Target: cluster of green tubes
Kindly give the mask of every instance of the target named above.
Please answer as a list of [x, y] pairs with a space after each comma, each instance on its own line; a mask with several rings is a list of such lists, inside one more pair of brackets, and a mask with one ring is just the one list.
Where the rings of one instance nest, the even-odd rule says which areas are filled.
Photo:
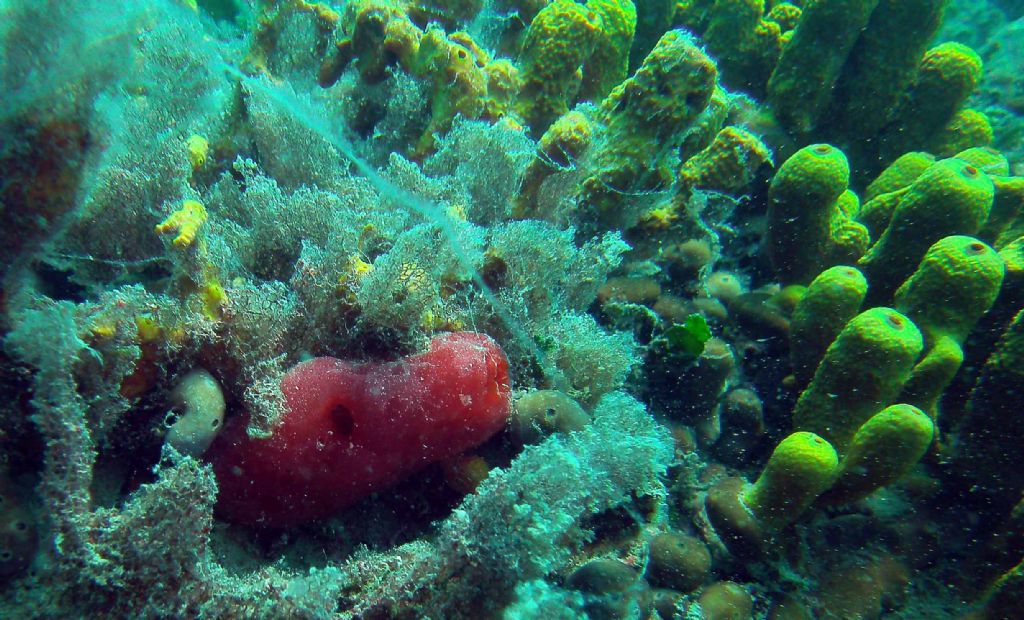
[[[744, 488], [739, 497], [767, 533], [783, 528], [811, 506], [843, 503], [861, 499], [901, 477], [918, 462], [934, 442], [940, 398], [964, 362], [963, 346], [979, 321], [993, 306], [1018, 300], [1017, 264], [1024, 268], [1024, 234], [1008, 240], [1024, 218], [1024, 178], [1011, 176], [1004, 157], [991, 149], [971, 148], [944, 160], [919, 151], [900, 156], [866, 188], [864, 205], [848, 190], [849, 166], [841, 150], [829, 145], [812, 145], [798, 151], [780, 167], [770, 187], [767, 251], [782, 284], [806, 285], [789, 322], [794, 384], [803, 388], [793, 412], [794, 433], [780, 442], [757, 481]], [[968, 423], [980, 420], [979, 407], [998, 408], [1007, 398], [1000, 392], [1021, 384], [1024, 350], [1020, 345], [1019, 315], [987, 364], [968, 410]], [[973, 432], [964, 442], [975, 460], [995, 461], [985, 433]], [[863, 244], [851, 251], [843, 232], [855, 230]]]
[[941, 25], [945, 0], [819, 0], [814, 2], [766, 0], [682, 0], [677, 4], [676, 23], [700, 35], [719, 64], [726, 85], [765, 100], [779, 124], [799, 141], [826, 140], [841, 147], [873, 177], [877, 161], [885, 163], [908, 151], [927, 150], [945, 157], [972, 146], [987, 145], [992, 139], [991, 125], [983, 113], [963, 106], [980, 80], [982, 64], [978, 55], [968, 47], [954, 42], [928, 47]]

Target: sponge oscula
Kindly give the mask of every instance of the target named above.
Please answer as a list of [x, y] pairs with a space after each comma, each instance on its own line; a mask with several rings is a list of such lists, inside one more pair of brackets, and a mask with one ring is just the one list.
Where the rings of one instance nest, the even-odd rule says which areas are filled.
[[888, 407], [872, 417], [857, 431], [840, 466], [838, 477], [833, 485], [821, 498], [822, 502], [831, 504], [851, 502], [862, 498], [900, 478], [921, 459], [933, 439], [934, 425], [930, 417], [918, 408], [908, 404], [896, 404]]
[[225, 411], [225, 401], [220, 385], [210, 373], [202, 369], [196, 369], [184, 376], [176, 385], [170, 394], [170, 401], [179, 414], [177, 418], [169, 427], [165, 437], [165, 443], [175, 448], [178, 452], [195, 457], [202, 455], [209, 447], [221, 429]]
[[923, 348], [923, 340], [920, 331], [907, 317], [890, 308], [876, 307], [859, 314], [846, 325], [828, 349], [809, 386], [801, 395], [794, 409], [793, 420], [795, 429], [813, 432], [827, 439], [840, 454], [844, 453], [858, 428], [873, 415], [892, 402], [899, 394]]
[[955, 158], [937, 161], [916, 179], [899, 201], [883, 234], [859, 262], [871, 286], [871, 299], [886, 300], [915, 269], [931, 245], [948, 235], [976, 233], [988, 216], [993, 202], [994, 191], [992, 180], [974, 166]]
[[779, 530], [795, 520], [822, 493], [831, 486], [837, 473], [838, 457], [834, 448], [822, 437], [810, 432], [797, 432], [788, 436], [777, 446], [757, 481], [746, 489], [742, 496], [742, 500], [763, 527], [770, 530]]
[[909, 317], [919, 327], [929, 340], [945, 335], [962, 344], [981, 316], [989, 310], [998, 295], [1004, 275], [1003, 261], [995, 250], [975, 238], [957, 235], [943, 238], [930, 247], [915, 272], [895, 293], [894, 307]]
[[943, 391], [953, 379], [963, 360], [961, 346], [982, 315], [990, 309], [999, 294], [1004, 276], [1004, 260], [993, 249], [975, 238], [963, 236], [950, 236], [940, 240], [929, 249], [917, 270], [895, 293], [895, 307], [909, 317], [924, 332], [927, 347], [924, 359], [915, 367], [901, 399], [934, 414]]
[[269, 439], [253, 439], [246, 433], [247, 416], [232, 417], [208, 453], [219, 485], [218, 511], [225, 520], [281, 528], [323, 518], [397, 482], [432, 462], [444, 460], [479, 444], [504, 427], [511, 409], [507, 358], [495, 342], [482, 334], [453, 333], [433, 338], [427, 352], [388, 364], [356, 364], [324, 356], [299, 365], [287, 373], [281, 384], [287, 409], [279, 425]]
[[837, 207], [837, 201], [847, 189], [850, 171], [846, 156], [838, 148], [825, 144], [816, 144], [801, 149], [783, 163], [772, 180], [769, 191], [767, 249], [773, 268], [784, 283], [803, 283], [809, 281], [826, 266], [827, 257], [832, 251], [831, 233], [834, 227], [833, 218], [847, 218]]
[[989, 147], [971, 147], [957, 152], [951, 156], [973, 166], [990, 176], [1001, 175], [1008, 175], [1010, 172], [1010, 166], [1009, 162], [1005, 156], [997, 150]]

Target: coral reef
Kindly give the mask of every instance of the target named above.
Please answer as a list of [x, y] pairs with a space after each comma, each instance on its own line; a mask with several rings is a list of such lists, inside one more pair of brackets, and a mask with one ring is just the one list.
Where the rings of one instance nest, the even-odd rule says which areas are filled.
[[1013, 618], [1022, 599], [1024, 540], [1019, 412], [1024, 401], [1024, 203], [1019, 6], [932, 0], [348, 0], [135, 0], [123, 3], [8, 0], [0, 10], [0, 135], [0, 236], [0, 617], [521, 619]]

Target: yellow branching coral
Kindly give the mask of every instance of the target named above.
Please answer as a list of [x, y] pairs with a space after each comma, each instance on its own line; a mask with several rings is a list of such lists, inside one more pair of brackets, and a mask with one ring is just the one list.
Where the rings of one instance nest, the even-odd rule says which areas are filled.
[[178, 233], [172, 242], [174, 246], [181, 248], [188, 248], [193, 244], [199, 229], [208, 217], [206, 209], [200, 202], [193, 200], [185, 200], [180, 208], [169, 216], [154, 229], [157, 234], [165, 234]]

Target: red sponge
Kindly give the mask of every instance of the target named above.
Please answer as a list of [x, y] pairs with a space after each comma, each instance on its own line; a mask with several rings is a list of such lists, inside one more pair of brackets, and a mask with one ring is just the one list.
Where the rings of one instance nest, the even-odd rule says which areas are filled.
[[433, 338], [427, 352], [392, 363], [355, 364], [333, 358], [318, 358], [294, 367], [281, 381], [288, 411], [270, 439], [252, 439], [246, 434], [247, 415], [231, 417], [208, 453], [219, 484], [218, 514], [228, 521], [276, 527], [294, 526], [328, 516], [398, 482], [419, 469], [484, 442], [504, 426], [510, 413], [510, 389], [507, 359], [497, 344], [484, 334], [454, 333]]

